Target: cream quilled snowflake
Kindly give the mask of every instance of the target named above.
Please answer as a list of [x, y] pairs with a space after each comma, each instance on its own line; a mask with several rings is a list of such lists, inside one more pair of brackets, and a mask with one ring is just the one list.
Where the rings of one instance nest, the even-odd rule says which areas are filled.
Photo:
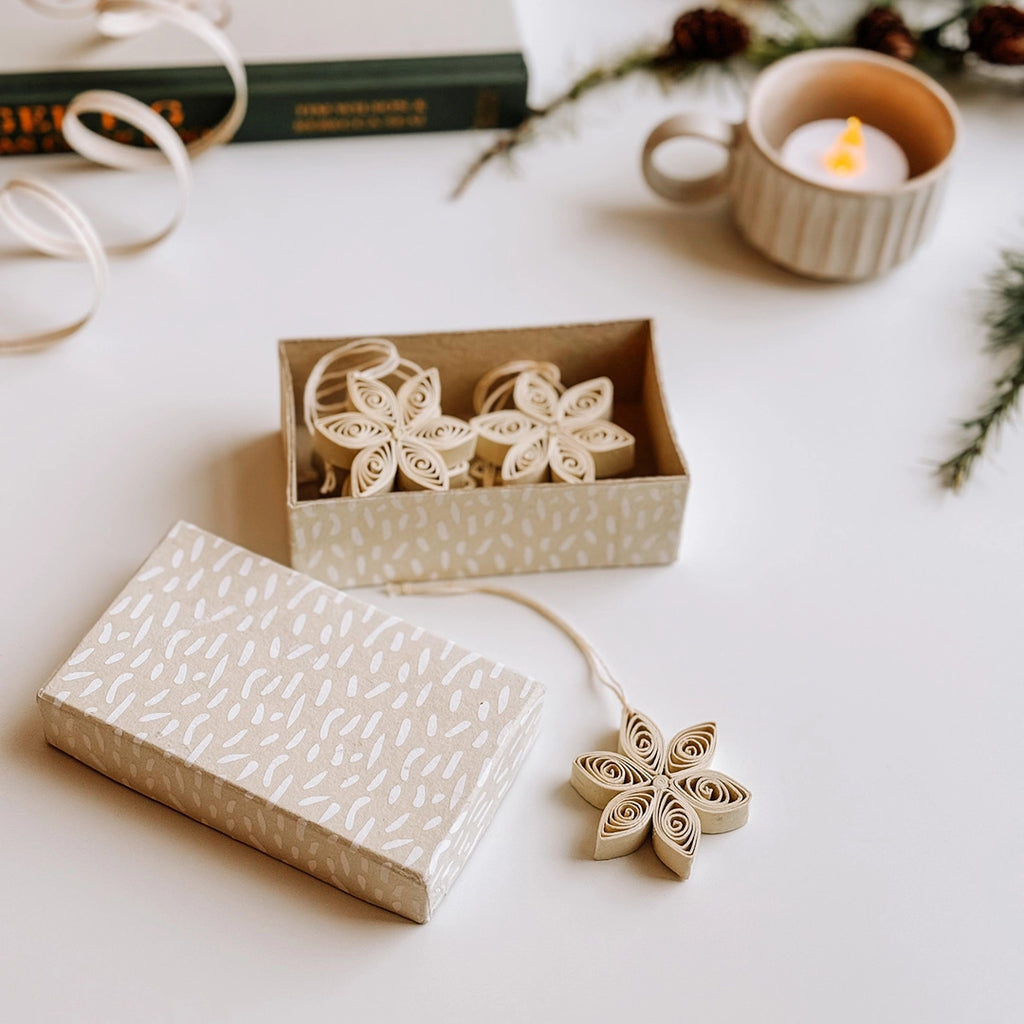
[[350, 471], [345, 491], [355, 498], [392, 491], [396, 483], [404, 490], [447, 490], [453, 485], [453, 474], [467, 476], [469, 460], [473, 457], [477, 439], [475, 429], [462, 420], [441, 413], [441, 385], [437, 369], [427, 369], [403, 382], [396, 393], [382, 381], [359, 371], [347, 375], [348, 410], [315, 420], [312, 446], [328, 466]]
[[610, 420], [613, 398], [613, 384], [607, 377], [594, 378], [569, 388], [562, 393], [549, 379], [534, 371], [526, 371], [516, 376], [512, 392], [512, 408], [484, 412], [470, 421], [479, 433], [477, 452], [479, 457], [499, 467], [501, 483], [532, 483], [548, 480], [567, 483], [590, 482], [598, 478], [621, 474], [633, 467], [635, 452], [635, 438]]
[[732, 831], [747, 823], [751, 792], [730, 778], [708, 767], [715, 751], [716, 731], [714, 723], [703, 723], [678, 732], [667, 745], [656, 725], [642, 713], [632, 709], [624, 711], [619, 738], [619, 753], [600, 751], [581, 755], [574, 763], [571, 781], [574, 788], [589, 803], [603, 810], [599, 826], [594, 858], [609, 859], [635, 852], [651, 833], [655, 853], [680, 879], [687, 879], [702, 834]]

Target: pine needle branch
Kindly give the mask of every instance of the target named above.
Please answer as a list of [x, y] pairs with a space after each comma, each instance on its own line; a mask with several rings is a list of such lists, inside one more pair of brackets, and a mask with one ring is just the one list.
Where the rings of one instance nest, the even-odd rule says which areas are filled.
[[673, 61], [663, 50], [640, 49], [611, 64], [592, 69], [576, 81], [564, 92], [543, 107], [529, 109], [525, 118], [518, 126], [502, 134], [476, 157], [463, 174], [450, 196], [458, 199], [481, 170], [496, 158], [510, 155], [512, 151], [533, 136], [540, 122], [573, 103], [601, 86], [620, 81], [638, 72], [644, 72], [664, 77], [683, 77], [691, 68]]
[[986, 320], [988, 328], [987, 349], [997, 355], [1011, 354], [1009, 366], [994, 382], [992, 395], [975, 417], [959, 423], [965, 438], [959, 451], [936, 468], [939, 479], [945, 487], [958, 491], [964, 486], [977, 462], [984, 455], [987, 445], [1013, 416], [1024, 387], [1024, 252], [1008, 252], [1003, 254], [1002, 265], [992, 278], [992, 301]]

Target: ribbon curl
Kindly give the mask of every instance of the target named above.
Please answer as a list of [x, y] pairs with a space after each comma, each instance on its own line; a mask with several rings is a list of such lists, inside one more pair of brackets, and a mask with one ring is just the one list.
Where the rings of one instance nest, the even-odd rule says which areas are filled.
[[[0, 353], [24, 352], [45, 347], [72, 335], [88, 323], [100, 305], [109, 274], [109, 255], [135, 254], [156, 245], [174, 231], [185, 214], [192, 185], [190, 159], [231, 139], [243, 121], [249, 100], [245, 67], [235, 47], [211, 17], [225, 23], [228, 11], [226, 4], [214, 4], [212, 16], [201, 12], [207, 6], [184, 0], [92, 0], [76, 5], [51, 0], [24, 0], [28, 5], [44, 14], [61, 18], [95, 16], [97, 32], [109, 38], [131, 37], [165, 24], [190, 32], [211, 48], [224, 64], [234, 86], [234, 99], [223, 119], [187, 147], [163, 117], [141, 102], [120, 92], [93, 89], [74, 96], [65, 110], [61, 129], [69, 148], [90, 161], [119, 170], [143, 170], [169, 164], [176, 180], [177, 200], [171, 220], [154, 233], [132, 242], [116, 245], [104, 245], [85, 211], [55, 188], [34, 179], [12, 179], [0, 188], [0, 222], [37, 252], [57, 258], [88, 262], [93, 280], [93, 299], [86, 312], [66, 325], [11, 337], [0, 337]], [[80, 119], [84, 113], [108, 113], [131, 126], [154, 142], [155, 150], [118, 143], [88, 128]], [[27, 197], [56, 217], [63, 231], [54, 231], [19, 204]]]

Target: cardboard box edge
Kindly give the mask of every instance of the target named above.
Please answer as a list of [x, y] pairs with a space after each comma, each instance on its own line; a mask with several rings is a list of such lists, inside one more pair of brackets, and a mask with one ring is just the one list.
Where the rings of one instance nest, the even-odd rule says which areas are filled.
[[[531, 698], [515, 721], [519, 727], [516, 731], [510, 731], [505, 741], [501, 744], [502, 753], [508, 754], [524, 733], [524, 722], [530, 722], [522, 757], [510, 781], [510, 786], [519, 778], [525, 760], [534, 746], [539, 735], [543, 717], [546, 688], [537, 680], [527, 676], [532, 685]], [[447, 887], [439, 890], [433, 888], [429, 876], [426, 880], [427, 888], [428, 916], [434, 912], [450, 891], [452, 886], [464, 870], [477, 846], [491, 828], [501, 802], [497, 802], [475, 841], [466, 853], [462, 869], [451, 879]], [[486, 793], [481, 792], [473, 805], [474, 810], [484, 798]], [[472, 817], [472, 811], [467, 815], [466, 824]]]
[[[337, 833], [330, 832], [316, 822], [289, 811], [267, 798], [248, 791], [233, 781], [220, 776], [213, 776], [221, 781], [222, 789], [238, 799], [256, 804], [293, 822], [303, 821], [307, 832], [312, 830], [326, 843], [338, 843], [354, 855], [362, 856], [405, 879], [422, 895], [427, 911], [422, 921], [379, 904], [374, 904], [389, 912], [423, 924], [429, 917], [429, 897], [425, 877], [422, 873], [402, 866], [393, 861], [386, 861], [374, 851], [353, 844], [352, 840]], [[309, 876], [356, 899], [368, 902], [365, 897], [336, 886], [284, 860], [257, 848], [210, 823], [201, 821], [185, 811], [180, 811], [158, 797], [127, 784], [86, 762], [75, 753], [54, 742], [46, 733], [47, 742], [85, 767], [138, 794], [157, 803], [175, 813], [181, 814], [198, 825], [206, 827]], [[148, 739], [140, 740], [121, 730], [121, 734], [147, 753], [166, 762], [180, 771], [197, 771], [212, 774], [174, 753], [156, 745]], [[48, 714], [42, 709], [45, 704], [53, 722], [62, 715], [76, 722], [92, 722], [107, 724], [100, 716], [90, 716], [74, 706], [40, 695], [39, 701], [41, 713], [46, 723]], [[117, 726], [109, 724], [109, 728], [116, 730]]]

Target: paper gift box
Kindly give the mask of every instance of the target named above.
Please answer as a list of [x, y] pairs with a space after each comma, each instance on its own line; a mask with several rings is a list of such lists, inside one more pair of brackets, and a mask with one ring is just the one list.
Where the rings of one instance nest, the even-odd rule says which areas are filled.
[[405, 359], [440, 371], [444, 412], [466, 419], [473, 417], [472, 390], [483, 374], [510, 360], [530, 359], [555, 363], [567, 385], [607, 375], [614, 384], [614, 420], [636, 436], [636, 462], [630, 475], [581, 484], [545, 483], [445, 491], [399, 491], [368, 497], [320, 497], [310, 437], [303, 418], [303, 391], [314, 365], [323, 355], [352, 338], [291, 340], [280, 342], [283, 440], [287, 465], [286, 499], [293, 566], [335, 585], [349, 587], [399, 580], [436, 579], [589, 567], [660, 564], [677, 559], [689, 474], [669, 421], [656, 359], [650, 320], [532, 328], [389, 336]]
[[347, 892], [419, 922], [426, 921], [445, 895], [495, 813], [536, 734], [544, 688], [520, 674], [318, 582], [185, 523], [176, 525], [38, 696], [47, 741], [107, 776]]

